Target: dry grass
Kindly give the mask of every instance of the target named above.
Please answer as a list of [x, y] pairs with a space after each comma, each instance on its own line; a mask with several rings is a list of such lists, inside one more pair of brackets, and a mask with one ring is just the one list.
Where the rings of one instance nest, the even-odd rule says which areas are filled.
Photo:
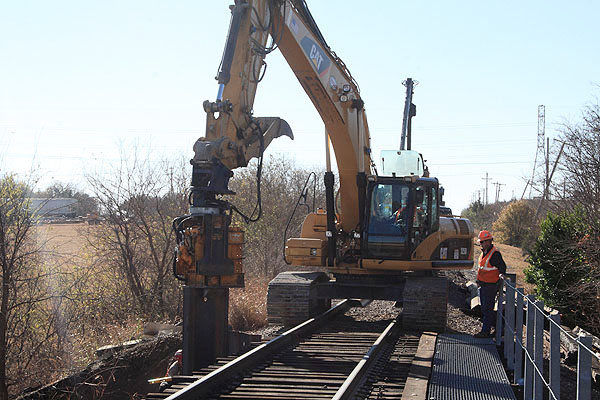
[[[60, 293], [66, 285], [81, 281], [75, 285], [76, 296], [86, 293], [80, 291], [88, 290], [87, 284], [102, 285], [97, 279], [89, 279], [87, 272], [92, 265], [92, 258], [87, 252], [86, 233], [92, 229], [97, 229], [97, 226], [81, 223], [76, 224], [44, 224], [35, 226], [33, 232], [42, 251], [43, 260], [47, 271], [53, 273], [48, 275], [45, 282], [49, 290], [54, 290]], [[87, 308], [94, 300], [89, 299], [84, 302], [78, 302], [82, 309], [72, 310], [68, 308], [61, 307], [61, 311], [65, 312], [65, 318], [73, 318], [72, 312], [83, 313], [73, 321], [69, 320], [69, 325], [61, 332], [62, 340], [63, 354], [57, 355], [55, 362], [56, 377], [64, 375], [84, 367], [96, 358], [95, 351], [99, 347], [110, 344], [116, 344], [140, 337], [143, 330], [143, 320], [131, 317], [121, 321], [110, 321], [99, 319], [96, 312], [91, 315], [86, 313]], [[60, 273], [67, 273], [72, 274], [67, 277]], [[80, 274], [82, 270], [84, 277]]]
[[99, 323], [93, 333], [72, 337], [72, 349], [73, 361], [77, 368], [83, 368], [90, 362], [96, 358], [95, 351], [102, 346], [111, 345], [115, 345], [140, 338], [143, 332], [143, 321], [135, 318], [130, 318], [120, 323], [105, 324]]
[[266, 305], [268, 286], [268, 279], [253, 278], [246, 281], [245, 289], [230, 289], [230, 299], [229, 322], [234, 330], [247, 331], [251, 331], [263, 327], [267, 324], [267, 318]]
[[35, 227], [35, 231], [39, 243], [44, 246], [45, 250], [51, 251], [64, 256], [78, 256], [85, 244], [85, 239], [83, 232], [93, 227], [86, 224], [43, 224]]

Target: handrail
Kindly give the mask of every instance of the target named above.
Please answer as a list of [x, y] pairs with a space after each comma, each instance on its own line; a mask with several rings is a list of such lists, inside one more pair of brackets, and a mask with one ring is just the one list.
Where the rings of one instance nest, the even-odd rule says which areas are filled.
[[[571, 333], [566, 330], [559, 324], [550, 318], [546, 315], [545, 310], [541, 309], [534, 303], [532, 303], [532, 306], [542, 313], [549, 322], [557, 327], [560, 331], [562, 333], [570, 340], [580, 345], [589, 352], [590, 352], [593, 357], [600, 361], [600, 357], [594, 350], [589, 348], [576, 337], [574, 337]], [[517, 292], [517, 288], [509, 284], [510, 280], [503, 279], [505, 285], [510, 287], [519, 295], [521, 294]], [[524, 299], [528, 296], [521, 295]]]
[[[577, 400], [591, 400], [591, 382], [592, 356], [600, 361], [600, 358], [593, 349], [591, 336], [584, 334], [575, 337], [560, 325], [560, 314], [545, 313], [543, 301], [535, 301], [535, 295], [525, 295], [522, 288], [516, 288], [516, 274], [507, 274], [508, 279], [502, 278], [498, 299], [498, 313], [496, 323], [496, 341], [498, 345], [504, 340], [504, 354], [509, 369], [514, 369], [514, 384], [524, 385], [524, 399], [542, 399], [544, 385], [553, 400], [560, 400], [560, 337], [561, 333], [572, 342], [578, 343], [577, 385]], [[550, 346], [549, 375], [547, 380], [544, 376], [543, 367], [544, 320], [549, 320]], [[526, 345], [523, 344], [523, 310], [527, 310], [526, 335]], [[522, 371], [521, 364], [523, 352], [525, 356], [525, 372]], [[503, 304], [504, 292], [503, 286], [506, 286], [506, 305]]]

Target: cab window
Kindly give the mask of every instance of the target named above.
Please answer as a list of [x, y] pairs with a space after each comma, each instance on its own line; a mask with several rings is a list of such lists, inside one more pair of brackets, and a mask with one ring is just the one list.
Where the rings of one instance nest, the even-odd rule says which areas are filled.
[[410, 187], [402, 183], [394, 183], [392, 184], [378, 184], [372, 188], [365, 239], [367, 244], [366, 249], [367, 257], [393, 259], [406, 257], [410, 216]]

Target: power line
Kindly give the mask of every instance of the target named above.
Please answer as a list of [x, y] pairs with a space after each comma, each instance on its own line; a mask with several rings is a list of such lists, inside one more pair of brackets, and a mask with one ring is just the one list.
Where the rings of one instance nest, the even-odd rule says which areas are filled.
[[[459, 163], [427, 163], [427, 165], [432, 166], [439, 166], [460, 165], [481, 165], [481, 162], [463, 162]], [[487, 165], [493, 165], [514, 164], [530, 164], [530, 161], [503, 161], [501, 162], [486, 162]]]

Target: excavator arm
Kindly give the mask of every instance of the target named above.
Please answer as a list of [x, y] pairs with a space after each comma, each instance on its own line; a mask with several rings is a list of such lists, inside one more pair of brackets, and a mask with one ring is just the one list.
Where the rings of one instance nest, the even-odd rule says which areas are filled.
[[[273, 139], [282, 136], [294, 137], [289, 126], [281, 117], [254, 117], [253, 106], [257, 88], [266, 71], [265, 57], [275, 49], [279, 49], [324, 122], [328, 154], [330, 142], [333, 147], [339, 174], [339, 208], [334, 201], [334, 178], [328, 158], [325, 177], [326, 215], [319, 212], [307, 219], [300, 238], [287, 244], [296, 257], [291, 263], [303, 265], [328, 265], [333, 272], [352, 274], [363, 273], [365, 268], [374, 271], [395, 271], [433, 268], [438, 264], [444, 267], [469, 267], [467, 261], [472, 253], [472, 225], [468, 223], [439, 221], [439, 204], [438, 183], [435, 178], [429, 180], [416, 170], [388, 168], [394, 165], [404, 165], [415, 154], [422, 165], [422, 157], [415, 152], [392, 151], [386, 161], [383, 176], [378, 176], [371, 158], [370, 137], [364, 105], [357, 85], [344, 63], [328, 46], [303, 0], [235, 0], [227, 39], [217, 78], [218, 88], [216, 100], [203, 103], [207, 115], [205, 136], [196, 141], [194, 148], [190, 214], [177, 219], [174, 224], [179, 243], [175, 274], [193, 285], [230, 287], [243, 285], [240, 243], [243, 244], [243, 232], [233, 234], [229, 228], [232, 212], [238, 209], [222, 196], [234, 193], [227, 187], [234, 169], [246, 166], [253, 157], [261, 157]], [[412, 210], [403, 221], [405, 226], [400, 230], [388, 230], [376, 226], [380, 221], [371, 214], [385, 201], [392, 212], [400, 205], [406, 206], [407, 200]], [[454, 255], [458, 249], [458, 258], [446, 260], [449, 251]], [[416, 195], [426, 193], [424, 200], [417, 201]], [[243, 216], [247, 222], [254, 217]]]
[[[321, 116], [335, 152], [340, 178], [341, 228], [349, 232], [355, 229], [360, 223], [357, 183], [357, 173], [369, 173], [371, 168], [369, 132], [363, 102], [360, 97], [358, 88], [344, 64], [327, 46], [303, 1], [259, 0], [237, 0], [232, 9], [231, 22], [225, 49], [217, 78], [219, 85], [217, 100], [204, 102], [204, 108], [207, 113], [206, 134], [194, 144], [195, 155], [192, 161], [195, 179], [192, 186], [193, 197], [197, 207], [202, 207], [207, 200], [206, 196], [207, 184], [214, 194], [228, 194], [227, 183], [233, 169], [245, 166], [251, 158], [260, 156], [272, 139], [284, 135], [294, 138], [289, 125], [281, 118], [258, 118], [253, 116], [253, 104], [258, 84], [264, 75], [266, 67], [265, 56], [276, 48], [280, 50], [305, 91]], [[271, 45], [267, 44], [271, 36]]]
[[285, 28], [279, 44], [279, 48], [305, 91], [313, 103], [324, 123], [326, 131], [333, 147], [338, 167], [340, 183], [341, 217], [340, 226], [343, 231], [350, 232], [358, 228], [361, 220], [360, 191], [357, 185], [357, 174], [370, 175], [372, 168], [369, 131], [363, 102], [357, 85], [343, 62], [330, 50], [310, 14], [304, 1], [287, 1], [281, 9], [280, 17]]
[[364, 107], [357, 85], [342, 61], [328, 47], [303, 0], [236, 0], [231, 7], [231, 20], [225, 48], [217, 76], [218, 88], [216, 100], [204, 102], [203, 107], [207, 114], [205, 136], [195, 141], [189, 214], [173, 221], [179, 244], [174, 269], [176, 275], [191, 285], [202, 287], [228, 287], [243, 286], [243, 274], [241, 266], [241, 247], [244, 232], [229, 228], [232, 210], [237, 209], [222, 196], [234, 193], [227, 186], [235, 168], [246, 166], [252, 157], [260, 157], [273, 139], [282, 136], [294, 137], [290, 128], [283, 119], [275, 117], [256, 117], [253, 113], [253, 105], [258, 85], [263, 78], [266, 68], [265, 57], [278, 47], [323, 120], [327, 135], [328, 150], [330, 140], [334, 149], [339, 171], [341, 208], [336, 216], [333, 198], [334, 177], [330, 170], [325, 177], [328, 200], [328, 227], [329, 259], [333, 265], [337, 232], [349, 233], [360, 229], [367, 175], [371, 173], [371, 165], [369, 132]]

